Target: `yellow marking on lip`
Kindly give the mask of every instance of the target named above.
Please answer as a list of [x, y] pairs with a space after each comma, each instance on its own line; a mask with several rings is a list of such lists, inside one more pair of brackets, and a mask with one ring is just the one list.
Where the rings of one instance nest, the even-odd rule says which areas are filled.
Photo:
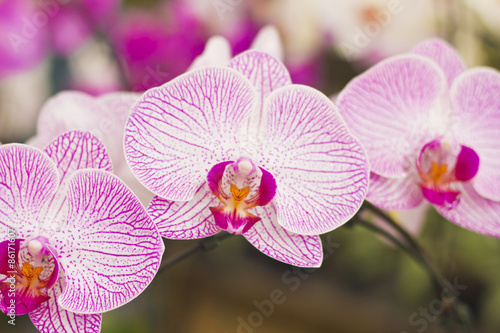
[[445, 164], [438, 164], [432, 161], [431, 164], [431, 171], [429, 175], [434, 182], [438, 183], [441, 179], [443, 175], [447, 172], [448, 168], [449, 167]]
[[240, 189], [238, 187], [231, 183], [230, 186], [230, 191], [234, 200], [235, 200], [237, 204], [247, 197], [250, 191], [250, 187], [247, 187]]

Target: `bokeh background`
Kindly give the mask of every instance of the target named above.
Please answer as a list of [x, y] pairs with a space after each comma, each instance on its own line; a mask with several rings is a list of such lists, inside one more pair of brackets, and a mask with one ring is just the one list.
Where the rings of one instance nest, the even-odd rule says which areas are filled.
[[[409, 51], [422, 40], [432, 37], [443, 38], [455, 46], [469, 66], [489, 66], [500, 69], [500, 2], [496, 0], [171, 0], [39, 0], [0, 0], [0, 141], [4, 143], [24, 141], [35, 134], [37, 115], [44, 101], [61, 90], [79, 90], [95, 96], [114, 91], [143, 91], [166, 82], [185, 71], [212, 35], [223, 35], [230, 41], [234, 55], [247, 49], [260, 28], [269, 24], [276, 25], [284, 44], [284, 57], [294, 82], [310, 85], [333, 97], [355, 76], [382, 59], [398, 53]], [[332, 250], [320, 269], [299, 271], [264, 256], [241, 237], [231, 237], [222, 241], [216, 249], [196, 254], [159, 275], [139, 298], [127, 305], [104, 315], [102, 333], [151, 332], [208, 333], [285, 333], [361, 332], [365, 333], [462, 332], [449, 318], [447, 308], [426, 318], [419, 312], [432, 306], [439, 297], [427, 273], [408, 256], [365, 229], [349, 223], [323, 237]], [[446, 278], [463, 286], [460, 298], [471, 308], [473, 332], [500, 332], [500, 240], [476, 234], [458, 227], [445, 220], [432, 210], [393, 215], [411, 229]], [[28, 317], [17, 318], [15, 327], [7, 324], [7, 317], [0, 321], [0, 332], [36, 332]], [[165, 258], [191, 246], [197, 241], [166, 241]], [[269, 301], [273, 296], [280, 302], [269, 308]]]

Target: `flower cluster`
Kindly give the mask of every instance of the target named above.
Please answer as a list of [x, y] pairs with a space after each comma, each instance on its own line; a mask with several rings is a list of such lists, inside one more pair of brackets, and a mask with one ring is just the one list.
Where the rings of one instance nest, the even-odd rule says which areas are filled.
[[[0, 145], [0, 309], [7, 314], [28, 314], [40, 332], [100, 332], [101, 314], [129, 302], [143, 291], [157, 273], [164, 249], [162, 237], [173, 239], [198, 239], [224, 232], [245, 237], [258, 250], [272, 258], [295, 266], [319, 267], [324, 256], [320, 236], [345, 224], [358, 212], [365, 198], [382, 209], [399, 210], [414, 208], [425, 199], [453, 223], [480, 233], [500, 238], [500, 158], [500, 73], [486, 68], [466, 70], [462, 60], [453, 48], [441, 40], [429, 40], [417, 46], [413, 52], [386, 59], [351, 81], [334, 102], [312, 87], [292, 83], [289, 72], [281, 62], [282, 50], [276, 29], [267, 26], [259, 34], [249, 50], [232, 57], [229, 44], [222, 36], [210, 40], [204, 53], [196, 59], [187, 72], [141, 94], [115, 93], [96, 98], [77, 92], [64, 92], [50, 99], [41, 111], [37, 135], [26, 144]], [[17, 235], [13, 240], [6, 237], [13, 229]]]

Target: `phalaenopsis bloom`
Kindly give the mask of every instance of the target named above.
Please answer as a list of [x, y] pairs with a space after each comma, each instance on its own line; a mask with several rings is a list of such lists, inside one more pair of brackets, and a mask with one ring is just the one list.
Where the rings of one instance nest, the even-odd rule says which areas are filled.
[[348, 221], [358, 210], [365, 196], [368, 180], [368, 167], [366, 155], [358, 140], [349, 133], [331, 101], [321, 93], [309, 87], [292, 84], [286, 68], [277, 60], [264, 52], [248, 51], [234, 58], [227, 67], [207, 67], [189, 72], [160, 87], [150, 90], [134, 105], [125, 129], [125, 154], [133, 172], [144, 185], [156, 194], [148, 209], [163, 236], [168, 238], [187, 239], [207, 237], [223, 230], [233, 234], [241, 234], [259, 250], [276, 259], [298, 266], [320, 266], [322, 258], [321, 242], [318, 235], [332, 230]]
[[0, 279], [0, 309], [10, 316], [28, 314], [36, 327], [43, 333], [64, 332], [100, 332], [102, 313], [114, 309], [128, 302], [140, 294], [149, 284], [157, 272], [164, 249], [163, 243], [155, 225], [137, 198], [122, 181], [111, 173], [111, 161], [102, 144], [88, 132], [69, 132], [55, 139], [44, 151], [26, 145], [12, 144], [0, 146]]
[[372, 172], [368, 200], [383, 208], [395, 210], [415, 207], [425, 198], [444, 216], [458, 225], [483, 234], [500, 237], [500, 120], [500, 73], [490, 68], [478, 68], [466, 70], [461, 58], [451, 46], [439, 40], [429, 40], [417, 46], [413, 53], [387, 59], [353, 80], [341, 93], [337, 102], [341, 113], [353, 134], [359, 137], [366, 149]]

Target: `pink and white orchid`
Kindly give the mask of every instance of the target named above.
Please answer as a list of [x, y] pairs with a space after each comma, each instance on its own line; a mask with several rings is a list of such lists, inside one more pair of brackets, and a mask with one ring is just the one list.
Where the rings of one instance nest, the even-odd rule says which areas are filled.
[[12, 144], [0, 146], [0, 309], [10, 315], [28, 314], [36, 327], [43, 333], [64, 332], [87, 333], [100, 331], [102, 313], [116, 308], [128, 302], [140, 294], [148, 285], [156, 274], [164, 250], [164, 246], [156, 227], [135, 195], [127, 188], [123, 182], [111, 173], [111, 161], [102, 144], [91, 133], [79, 132], [69, 132], [55, 139], [44, 151], [26, 145]]
[[333, 230], [346, 222], [358, 211], [367, 190], [368, 178], [367, 158], [362, 147], [346, 128], [333, 103], [325, 96], [312, 88], [292, 84], [286, 68], [270, 55], [256, 51], [248, 51], [232, 59], [228, 67], [206, 67], [189, 72], [160, 87], [147, 91], [133, 107], [125, 131], [125, 154], [132, 171], [144, 185], [156, 194], [148, 209], [163, 237], [178, 239], [204, 238], [224, 230], [234, 234], [241, 234], [259, 250], [275, 259], [297, 266], [320, 266], [322, 258], [321, 242], [318, 235]]
[[49, 99], [43, 106], [38, 119], [37, 135], [30, 139], [27, 143], [43, 150], [55, 138], [71, 130], [89, 131], [95, 135], [101, 140], [110, 156], [113, 166], [113, 172], [126, 183], [146, 206], [154, 195], [138, 182], [128, 166], [123, 151], [123, 132], [131, 107], [141, 96], [137, 93], [117, 92], [95, 97], [76, 91], [64, 91]]
[[466, 70], [461, 58], [451, 46], [439, 40], [429, 40], [417, 46], [412, 54], [398, 56], [385, 60], [350, 82], [338, 98], [337, 104], [351, 131], [359, 138], [366, 148], [372, 171], [368, 200], [383, 208], [395, 210], [414, 208], [426, 199], [444, 216], [456, 224], [479, 233], [500, 237], [500, 188], [496, 185], [500, 179], [500, 145], [500, 74], [493, 69], [481, 68]]

